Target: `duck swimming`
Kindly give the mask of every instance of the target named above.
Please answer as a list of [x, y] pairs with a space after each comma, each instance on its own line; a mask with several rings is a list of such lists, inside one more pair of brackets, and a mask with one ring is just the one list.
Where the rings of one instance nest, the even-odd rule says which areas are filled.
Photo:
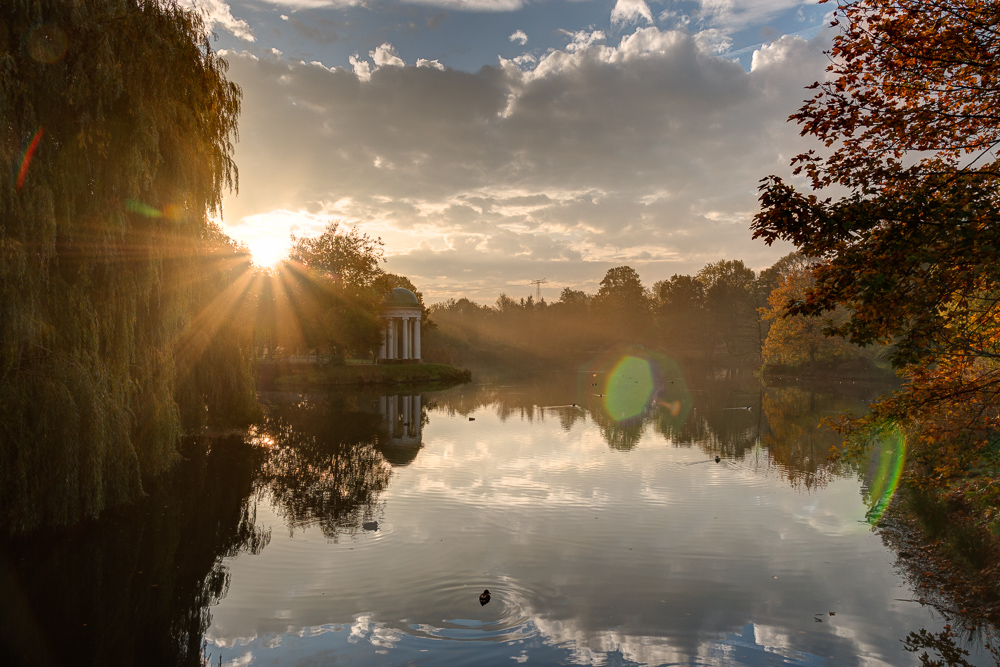
[[480, 605], [484, 606], [490, 601], [491, 597], [487, 588], [479, 597]]

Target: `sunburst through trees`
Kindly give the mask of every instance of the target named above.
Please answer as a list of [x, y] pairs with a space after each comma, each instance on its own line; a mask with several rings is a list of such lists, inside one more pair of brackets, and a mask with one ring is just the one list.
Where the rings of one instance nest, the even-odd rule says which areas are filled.
[[242, 91], [225, 77], [226, 62], [211, 50], [202, 18], [169, 0], [13, 0], [0, 6], [0, 161], [7, 176], [0, 183], [0, 529], [17, 532], [42, 525], [71, 523], [141, 495], [144, 481], [172, 466], [180, 434], [199, 427], [243, 424], [260, 414], [254, 391], [256, 354], [283, 344], [294, 350], [319, 350], [334, 357], [369, 348], [377, 335], [377, 285], [348, 285], [308, 262], [291, 262], [279, 271], [253, 269], [247, 250], [224, 235], [209, 217], [219, 214], [223, 192], [238, 185], [233, 156]]

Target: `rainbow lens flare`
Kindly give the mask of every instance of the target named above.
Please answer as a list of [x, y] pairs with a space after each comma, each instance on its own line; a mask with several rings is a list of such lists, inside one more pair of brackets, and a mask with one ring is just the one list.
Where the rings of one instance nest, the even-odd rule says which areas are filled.
[[604, 406], [609, 415], [619, 421], [631, 418], [642, 414], [650, 402], [655, 386], [652, 370], [647, 360], [633, 356], [625, 356], [610, 372], [606, 381], [604, 396]]
[[36, 151], [40, 141], [44, 133], [44, 127], [39, 127], [26, 150], [21, 163], [16, 184], [16, 189], [21, 190], [24, 184], [27, 174], [28, 169]]
[[897, 425], [893, 424], [883, 428], [875, 441], [872, 462], [873, 477], [869, 485], [866, 499], [869, 509], [866, 514], [866, 521], [873, 526], [878, 524], [889, 505], [898, 487], [904, 467], [905, 459], [905, 434]]
[[158, 209], [138, 200], [131, 199], [126, 201], [125, 207], [130, 212], [152, 218], [158, 218], [163, 217], [163, 213]]
[[658, 428], [665, 429], [663, 433], [675, 431], [684, 424], [691, 410], [691, 399], [683, 373], [675, 361], [659, 353], [631, 346], [615, 351], [608, 351], [581, 368], [577, 399], [587, 404], [595, 398], [599, 399], [603, 417], [618, 423], [632, 422], [647, 414], [653, 416]]

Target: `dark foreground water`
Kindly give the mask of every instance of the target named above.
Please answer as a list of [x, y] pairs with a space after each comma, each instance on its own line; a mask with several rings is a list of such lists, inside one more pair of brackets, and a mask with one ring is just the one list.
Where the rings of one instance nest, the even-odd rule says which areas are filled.
[[[848, 383], [762, 388], [751, 376], [704, 370], [683, 372], [668, 361], [635, 353], [596, 361], [579, 368], [411, 394], [350, 393], [265, 395], [269, 417], [247, 434], [189, 441], [179, 471], [150, 490], [148, 502], [80, 530], [5, 544], [0, 551], [0, 662], [5, 664], [440, 665], [580, 664], [587, 665], [920, 665], [903, 641], [919, 632], [940, 633], [946, 622], [919, 598], [871, 522], [891, 486], [892, 462], [833, 466], [825, 458], [837, 437], [817, 427], [819, 418], [848, 409], [862, 410], [879, 388]], [[975, 643], [959, 638], [971, 664], [994, 664]]]

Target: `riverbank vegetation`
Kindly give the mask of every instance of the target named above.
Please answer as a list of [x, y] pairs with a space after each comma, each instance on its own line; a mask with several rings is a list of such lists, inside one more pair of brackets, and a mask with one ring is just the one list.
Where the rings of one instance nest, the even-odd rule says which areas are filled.
[[218, 209], [224, 189], [237, 185], [232, 147], [240, 105], [240, 88], [224, 79], [225, 64], [209, 47], [206, 28], [197, 16], [164, 2], [32, 2], [13, 0], [0, 7], [0, 157], [3, 173], [17, 175], [0, 182], [0, 526], [22, 531], [43, 524], [69, 523], [141, 494], [143, 477], [160, 473], [174, 463], [179, 434], [206, 419], [205, 407], [212, 403], [212, 418], [238, 423], [254, 417], [255, 409], [250, 331], [238, 320], [211, 315], [238, 302], [230, 299], [245, 259], [208, 219]]
[[13, 0], [0, 8], [0, 164], [11, 177], [0, 181], [0, 532], [21, 532], [47, 525], [68, 525], [140, 496], [150, 480], [175, 464], [181, 434], [244, 425], [262, 416], [256, 396], [258, 359], [310, 354], [341, 363], [351, 354], [370, 356], [380, 343], [379, 303], [386, 290], [399, 286], [415, 289], [408, 279], [382, 271], [382, 241], [332, 224], [320, 237], [295, 239], [290, 260], [279, 269], [255, 268], [246, 249], [229, 239], [215, 223], [224, 192], [239, 185], [233, 154], [242, 91], [225, 77], [226, 63], [210, 48], [208, 29], [199, 15], [172, 2], [145, 0], [64, 2]]
[[890, 344], [890, 360], [906, 380], [903, 388], [860, 417], [846, 417], [839, 425], [848, 438], [847, 455], [863, 453], [889, 429], [901, 429], [906, 438], [908, 482], [926, 499], [946, 510], [950, 521], [975, 530], [989, 545], [995, 567], [1000, 546], [1000, 264], [1000, 221], [998, 207], [1000, 123], [996, 95], [1000, 66], [999, 1], [856, 0], [839, 4], [834, 15], [840, 33], [834, 40], [828, 78], [811, 86], [817, 92], [791, 117], [827, 148], [797, 156], [792, 163], [815, 192], [833, 195], [825, 200], [771, 175], [761, 186], [762, 209], [754, 221], [755, 235], [767, 241], [789, 240], [814, 264], [804, 298], [787, 302], [787, 313], [815, 317], [844, 312], [828, 329], [854, 345]]

